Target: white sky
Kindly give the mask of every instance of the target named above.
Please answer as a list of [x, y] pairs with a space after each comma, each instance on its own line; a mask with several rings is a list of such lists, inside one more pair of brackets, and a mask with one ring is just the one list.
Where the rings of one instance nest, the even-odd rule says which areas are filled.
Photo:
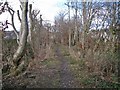
[[[43, 20], [50, 20], [52, 24], [53, 21], [54, 23], [54, 18], [59, 12], [60, 11], [66, 9], [63, 7], [67, 7], [63, 4], [68, 0], [28, 0], [30, 1], [28, 2], [33, 4], [33, 9], [37, 9], [41, 11], [40, 12], [42, 15]], [[19, 0], [7, 0], [9, 3], [9, 5], [11, 5], [15, 11], [20, 10], [19, 4], [20, 6]], [[10, 15], [7, 13], [2, 13], [4, 14], [0, 15], [0, 21], [5, 21], [7, 18], [10, 22]], [[15, 24], [17, 27], [18, 29], [20, 27], [18, 19], [16, 13], [15, 14]], [[7, 1], [5, 0], [0, 0], [0, 1], [4, 1], [2, 2]], [[10, 28], [12, 28], [11, 26]]]
[[[37, 9], [41, 11], [40, 12], [42, 15], [43, 20], [50, 20], [51, 22], [49, 23], [53, 23], [54, 22], [54, 18], [57, 14], [58, 15], [59, 12], [63, 10], [67, 10], [67, 6], [64, 5], [64, 3], [65, 3], [69, 0], [28, 0], [30, 1], [28, 2], [33, 4], [33, 9]], [[20, 6], [19, 0], [7, 0], [9, 3], [9, 5], [11, 5], [15, 11], [20, 10], [19, 4]], [[2, 21], [9, 20], [10, 23], [11, 19], [10, 21], [10, 15], [7, 13], [2, 13], [4, 14], [0, 15], [0, 23]], [[15, 25], [18, 30], [19, 30], [20, 26], [20, 23], [16, 14], [15, 12], [15, 18], [14, 22], [15, 20]], [[8, 30], [12, 30], [12, 26], [11, 28], [10, 26]], [[0, 0], [1, 1], [5, 2], [6, 0]]]

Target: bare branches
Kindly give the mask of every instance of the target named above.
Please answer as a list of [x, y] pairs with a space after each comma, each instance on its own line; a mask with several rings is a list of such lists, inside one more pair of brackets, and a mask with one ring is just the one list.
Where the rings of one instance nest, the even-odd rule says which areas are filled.
[[[0, 14], [1, 14], [6, 11], [8, 10], [8, 2], [3, 3], [5, 4], [1, 3], [0, 4]], [[7, 19], [5, 22], [6, 23], [0, 22], [2, 26], [2, 29], [3, 31], [8, 28], [8, 24], [12, 25], [10, 23], [9, 24]]]
[[[9, 25], [13, 25], [12, 26], [17, 37], [17, 42], [19, 45], [19, 37], [18, 32], [14, 24], [14, 15], [15, 11], [8, 5], [8, 2], [7, 2], [3, 5], [6, 5], [7, 9], [7, 10], [10, 14], [11, 16], [11, 20], [12, 24]], [[8, 24], [10, 23], [5, 23]]]
[[22, 12], [22, 6], [20, 4], [20, 8]]
[[32, 4], [30, 4], [29, 7], [29, 17], [32, 21]]
[[6, 8], [5, 8], [7, 4], [5, 1], [4, 5], [1, 1], [0, 6], [0, 13], [1, 15], [4, 11], [5, 13]]
[[0, 2], [0, 7], [3, 3], [4, 2]]
[[[20, 4], [23, 5], [23, 1], [21, 0], [19, 0]], [[22, 6], [21, 7], [22, 9]]]
[[1, 22], [0, 23], [2, 27], [2, 31], [3, 31], [8, 28], [8, 24], [11, 24], [7, 22], [9, 21], [7, 20], [6, 19], [5, 23]]
[[17, 15], [20, 22], [21, 22], [21, 19], [20, 14], [18, 9], [17, 11]]
[[32, 13], [33, 16], [34, 14], [33, 18], [36, 18], [40, 12], [40, 10], [33, 10]]

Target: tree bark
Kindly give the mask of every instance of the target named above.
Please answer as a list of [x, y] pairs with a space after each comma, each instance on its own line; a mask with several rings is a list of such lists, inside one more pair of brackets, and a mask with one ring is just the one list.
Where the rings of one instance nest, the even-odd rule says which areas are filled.
[[32, 41], [32, 30], [34, 29], [33, 24], [32, 11], [32, 4], [30, 4], [29, 7], [29, 13], [30, 25], [28, 37], [28, 42], [31, 43]]
[[17, 50], [14, 55], [13, 58], [13, 63], [15, 67], [17, 67], [21, 58], [22, 58], [24, 54], [25, 48], [27, 42], [28, 30], [28, 20], [27, 16], [28, 8], [28, 0], [24, 0], [26, 1], [21, 3], [22, 5], [22, 16], [21, 27], [21, 31], [22, 31], [20, 39], [20, 43]]
[[2, 61], [2, 32], [3, 34], [1, 27], [0, 30], [0, 89], [3, 89], [1, 88], [2, 86], [2, 66], [3, 68]]

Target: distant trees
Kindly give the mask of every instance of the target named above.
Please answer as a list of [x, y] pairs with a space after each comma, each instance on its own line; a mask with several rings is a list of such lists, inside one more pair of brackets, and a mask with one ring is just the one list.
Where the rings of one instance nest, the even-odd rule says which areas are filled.
[[[116, 24], [116, 22], [118, 18], [115, 16], [117, 16], [117, 12], [118, 8], [117, 7], [117, 3], [107, 2], [85, 2], [69, 1], [67, 5], [69, 9], [68, 8], [68, 12], [59, 12], [62, 14], [59, 14], [57, 18], [55, 20], [57, 26], [57, 30], [59, 27], [60, 34], [61, 32], [65, 33], [65, 31], [67, 32], [66, 35], [68, 40], [69, 42], [70, 40], [69, 44], [74, 45], [72, 46], [82, 43], [82, 48], [85, 49], [85, 47], [88, 47], [88, 44], [86, 43], [88, 40], [87, 36], [89, 36], [92, 30], [98, 30], [95, 32], [99, 31], [99, 33], [98, 35], [100, 36], [99, 39], [101, 38], [105, 38], [105, 40], [108, 40], [108, 37], [112, 39], [114, 42], [115, 36], [113, 34], [114, 30], [113, 30]], [[75, 12], [74, 17], [71, 17], [70, 21], [68, 16], [68, 18], [64, 18], [64, 14], [66, 13], [69, 14], [69, 10], [72, 10], [75, 9]], [[68, 34], [70, 34], [69, 30], [70, 32], [71, 30], [71, 35]], [[77, 11], [76, 13], [76, 9], [78, 9]], [[99, 29], [101, 28], [102, 30]], [[106, 37], [105, 35], [106, 33]], [[115, 10], [112, 10], [113, 9]], [[109, 29], [111, 30], [108, 30]]]
[[[59, 43], [66, 44], [68, 45], [68, 32], [69, 34], [68, 28], [69, 30], [68, 22], [69, 21], [65, 20], [66, 13], [62, 12], [61, 11], [57, 17], [56, 15], [55, 22], [56, 28], [58, 35], [56, 37], [61, 40], [57, 40], [61, 42]], [[58, 36], [60, 37], [57, 37]]]
[[[77, 5], [78, 5], [77, 20], [77, 22], [76, 19], [76, 14], [74, 14], [74, 12], [69, 21], [69, 17], [64, 17], [65, 12], [59, 12], [64, 14], [61, 15], [59, 14], [55, 20], [56, 29], [58, 33], [56, 34], [60, 36], [59, 37], [57, 36], [61, 42], [61, 43], [67, 46], [71, 45], [69, 49], [72, 57], [74, 57], [79, 60], [83, 60], [84, 63], [85, 61], [86, 69], [87, 67], [89, 72], [89, 70], [93, 70], [91, 72], [99, 73], [100, 76], [101, 74], [102, 79], [107, 79], [107, 77], [112, 77], [111, 74], [117, 75], [120, 76], [119, 73], [117, 73], [120, 69], [119, 65], [120, 63], [118, 64], [120, 57], [119, 52], [120, 54], [120, 37], [119, 33], [120, 29], [119, 25], [120, 23], [119, 14], [120, 6], [118, 2], [78, 2]], [[68, 7], [71, 9], [69, 10], [74, 10], [77, 9], [69, 4], [72, 3], [76, 4], [74, 0], [70, 0]], [[72, 33], [69, 33], [69, 28], [71, 32]], [[69, 14], [67, 10], [66, 12], [68, 14]], [[76, 22], [78, 23], [76, 25], [75, 21]], [[69, 38], [70, 40], [70, 45], [69, 42]], [[76, 28], [77, 25], [77, 30]]]

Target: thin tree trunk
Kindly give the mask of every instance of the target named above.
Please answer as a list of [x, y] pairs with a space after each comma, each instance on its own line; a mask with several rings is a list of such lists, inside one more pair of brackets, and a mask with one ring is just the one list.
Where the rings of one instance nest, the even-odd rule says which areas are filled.
[[32, 41], [32, 30], [34, 29], [33, 24], [32, 11], [32, 4], [30, 4], [29, 7], [29, 12], [30, 24], [29, 32], [28, 37], [28, 41], [31, 45]]
[[[69, 47], [70, 49], [71, 47], [71, 30], [69, 26]], [[70, 26], [70, 6], [68, 6], [68, 9], [69, 13], [68, 11], [69, 15], [68, 17], [69, 19], [69, 24]]]
[[76, 0], [75, 4], [76, 2], [75, 14], [75, 26], [74, 37], [73, 36], [74, 40], [73, 44], [74, 46], [77, 42], [77, 35], [78, 31], [77, 24], [77, 13], [78, 9], [77, 4], [78, 2]]
[[1, 86], [2, 88], [2, 32], [3, 34], [1, 27], [0, 30], [0, 89], [2, 90]]
[[86, 16], [87, 17], [86, 13], [87, 15], [87, 13], [86, 9], [87, 11], [86, 6], [86, 2], [82, 2], [83, 8], [83, 28], [82, 41], [82, 45], [83, 53], [82, 51], [83, 55], [84, 58], [85, 54], [85, 48], [86, 44], [85, 43], [87, 35], [86, 33], [87, 29], [87, 24], [86, 26], [87, 20]]

